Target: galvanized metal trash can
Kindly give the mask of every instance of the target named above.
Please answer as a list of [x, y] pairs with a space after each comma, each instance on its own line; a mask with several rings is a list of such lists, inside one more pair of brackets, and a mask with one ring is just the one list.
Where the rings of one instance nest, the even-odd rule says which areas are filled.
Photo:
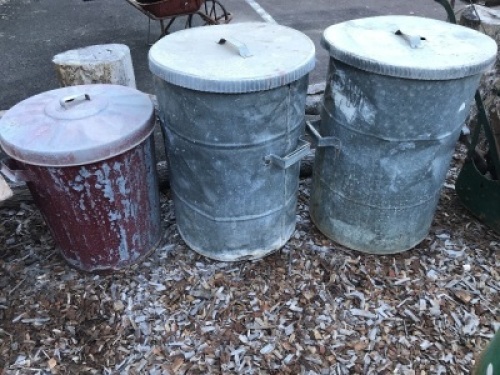
[[309, 144], [298, 139], [304, 131], [304, 113], [309, 71], [314, 67], [315, 49], [311, 40], [300, 32], [283, 26], [260, 23], [242, 23], [184, 30], [163, 38], [152, 47], [149, 54], [150, 69], [156, 77], [156, 89], [166, 141], [178, 230], [190, 248], [210, 258], [227, 261], [260, 258], [284, 245], [294, 231], [300, 159], [309, 152]]
[[319, 141], [314, 168], [310, 205], [310, 212], [313, 222], [326, 236], [347, 247], [369, 253], [382, 254], [399, 252], [412, 248], [425, 238], [429, 230], [455, 146], [483, 71], [494, 63], [496, 55], [496, 44], [491, 38], [470, 29], [435, 20], [404, 16], [383, 16], [350, 21], [331, 26], [324, 31], [322, 44], [330, 53], [330, 64], [319, 129], [309, 124]]
[[154, 121], [153, 106], [148, 96], [134, 89], [113, 85], [82, 85], [63, 88], [39, 94], [19, 103], [8, 111], [0, 121], [0, 145], [11, 158], [10, 165], [2, 165], [2, 172], [12, 179], [25, 179], [35, 201], [45, 219], [57, 245], [63, 256], [72, 266], [85, 271], [97, 271], [116, 270], [134, 264], [155, 249], [161, 238], [161, 228], [159, 200], [152, 136]]

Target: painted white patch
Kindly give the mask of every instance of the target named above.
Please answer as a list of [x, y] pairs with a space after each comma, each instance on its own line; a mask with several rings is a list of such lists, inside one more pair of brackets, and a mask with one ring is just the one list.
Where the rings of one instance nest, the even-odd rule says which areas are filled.
[[100, 169], [95, 172], [95, 176], [97, 177], [97, 183], [94, 187], [100, 186], [103, 192], [104, 197], [108, 199], [110, 202], [114, 202], [115, 200], [114, 192], [111, 180], [110, 179], [110, 175], [111, 169], [107, 163], [103, 163]]
[[74, 181], [69, 184], [72, 189], [76, 191], [81, 192], [85, 190], [85, 179], [91, 175], [89, 171], [84, 167], [80, 167], [79, 175], [75, 177]]
[[335, 105], [345, 117], [348, 123], [352, 123], [356, 118], [357, 113], [357, 109], [350, 103], [348, 98], [340, 93], [341, 92], [336, 92], [334, 95], [334, 99]]
[[254, 0], [245, 0], [254, 10], [265, 22], [277, 24], [276, 20], [266, 11]]
[[[395, 164], [392, 158], [382, 158], [380, 161], [380, 166], [385, 172], [385, 173], [389, 178], [386, 185], [388, 190], [395, 193], [400, 191], [400, 187], [398, 181], [404, 173], [399, 169], [397, 164]], [[391, 157], [399, 151], [399, 146], [396, 152], [392, 153], [395, 149], [391, 150]]]
[[81, 184], [76, 184], [72, 185], [72, 188], [76, 191], [80, 192], [84, 190], [84, 186]]
[[342, 71], [337, 71], [333, 79], [331, 93], [336, 107], [344, 116], [348, 124], [351, 124], [359, 118], [368, 124], [374, 124], [376, 117], [376, 109], [367, 99], [361, 89], [352, 83], [345, 75]]
[[62, 181], [60, 177], [60, 170], [57, 168], [48, 168], [48, 171], [51, 178], [57, 187], [59, 191], [67, 193], [71, 192], [70, 191], [69, 186]]
[[116, 171], [120, 172], [121, 170], [122, 163], [118, 162], [115, 162], [113, 165], [113, 169]]
[[127, 181], [127, 179], [122, 176], [121, 176], [116, 179], [116, 183], [118, 186], [120, 194], [121, 194], [125, 196], [129, 194], [131, 190], [126, 187]]
[[131, 217], [135, 219], [137, 217], [138, 211], [138, 207], [137, 203], [131, 203], [130, 208], [130, 213]]
[[[84, 179], [90, 177], [91, 175], [91, 174], [85, 167], [81, 167], [80, 171], [79, 172], [80, 176], [84, 178]], [[81, 182], [81, 179], [80, 180]]]
[[110, 211], [108, 214], [110, 222], [111, 221], [117, 221], [121, 219], [122, 217], [121, 213], [116, 211]]
[[465, 110], [465, 103], [462, 103], [460, 107], [458, 112], [461, 112]]
[[127, 243], [127, 231], [122, 227], [120, 227], [120, 243], [119, 248], [120, 260], [128, 260], [130, 257], [129, 251]]
[[127, 221], [130, 218], [131, 214], [131, 203], [130, 199], [123, 199], [125, 200], [121, 200], [121, 202], [124, 208], [124, 217]]
[[86, 209], [84, 202], [84, 200], [82, 196], [81, 195], [79, 202], [80, 209], [83, 211], [87, 210]]

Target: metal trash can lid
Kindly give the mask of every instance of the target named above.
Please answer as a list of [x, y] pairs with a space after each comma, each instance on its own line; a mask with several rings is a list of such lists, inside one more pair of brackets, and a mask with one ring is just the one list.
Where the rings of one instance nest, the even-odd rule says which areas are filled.
[[241, 23], [228, 25], [217, 25], [208, 27], [188, 29], [166, 36], [153, 45], [149, 53], [149, 66], [152, 73], [164, 80], [175, 85], [199, 91], [222, 93], [241, 93], [261, 91], [285, 85], [301, 78], [307, 74], [315, 67], [315, 46], [308, 36], [298, 31], [281, 25], [265, 23]]
[[6, 112], [0, 120], [0, 144], [6, 153], [13, 158], [28, 164], [44, 166], [71, 166], [87, 164], [104, 160], [129, 150], [142, 142], [152, 133], [154, 126], [153, 115], [155, 110], [149, 96], [131, 88], [117, 85], [96, 84], [65, 87], [38, 94], [19, 103]]
[[362, 70], [389, 76], [421, 80], [441, 80], [456, 79], [478, 74], [493, 64], [496, 58], [497, 46], [493, 39], [483, 34], [465, 27], [436, 20], [410, 16], [381, 16], [348, 21], [328, 27], [324, 32], [321, 45], [328, 50], [333, 58]]

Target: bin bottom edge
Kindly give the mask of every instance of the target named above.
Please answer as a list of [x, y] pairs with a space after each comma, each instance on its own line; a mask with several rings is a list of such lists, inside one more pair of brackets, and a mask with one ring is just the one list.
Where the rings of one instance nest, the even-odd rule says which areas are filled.
[[310, 216], [313, 223], [320, 232], [329, 239], [340, 245], [352, 250], [358, 251], [366, 254], [377, 255], [388, 255], [401, 253], [409, 250], [413, 248], [423, 241], [427, 236], [428, 231], [426, 231], [425, 235], [419, 237], [419, 239], [411, 242], [410, 241], [411, 245], [405, 245], [399, 248], [375, 248], [372, 246], [368, 246], [364, 247], [346, 239], [341, 238], [325, 228], [317, 222], [312, 213]]
[[277, 241], [266, 249], [242, 250], [232, 250], [222, 251], [215, 253], [206, 251], [195, 245], [185, 237], [181, 229], [178, 226], [177, 228], [181, 237], [189, 248], [199, 254], [213, 260], [228, 262], [232, 262], [248, 260], [257, 260], [269, 255], [278, 250], [286, 244], [290, 238], [293, 232]]
[[143, 254], [140, 255], [137, 259], [130, 263], [124, 264], [120, 266], [113, 265], [108, 265], [102, 266], [98, 265], [91, 267], [84, 267], [81, 263], [65, 257], [63, 252], [61, 248], [57, 246], [57, 249], [64, 260], [73, 268], [79, 271], [88, 273], [101, 274], [107, 274], [113, 272], [119, 271], [123, 271], [129, 268], [142, 262], [148, 257], [158, 248], [162, 241], [162, 236], [160, 236], [156, 243], [148, 250]]

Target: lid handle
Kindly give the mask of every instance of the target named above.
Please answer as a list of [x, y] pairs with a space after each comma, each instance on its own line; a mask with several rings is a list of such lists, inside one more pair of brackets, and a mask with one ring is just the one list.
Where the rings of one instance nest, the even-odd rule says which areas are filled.
[[60, 100], [60, 105], [65, 109], [70, 109], [70, 108], [82, 103], [86, 101], [90, 101], [90, 96], [87, 94], [77, 94], [71, 96], [65, 97], [61, 99]]
[[419, 35], [413, 35], [404, 33], [400, 30], [397, 30], [394, 34], [400, 36], [407, 41], [412, 49], [422, 48], [424, 46], [423, 45], [422, 41], [427, 39], [426, 38]]
[[253, 55], [248, 48], [244, 43], [233, 38], [221, 38], [217, 43], [220, 45], [224, 45], [229, 46], [237, 50], [240, 56], [244, 58], [245, 58], [253, 56]]

